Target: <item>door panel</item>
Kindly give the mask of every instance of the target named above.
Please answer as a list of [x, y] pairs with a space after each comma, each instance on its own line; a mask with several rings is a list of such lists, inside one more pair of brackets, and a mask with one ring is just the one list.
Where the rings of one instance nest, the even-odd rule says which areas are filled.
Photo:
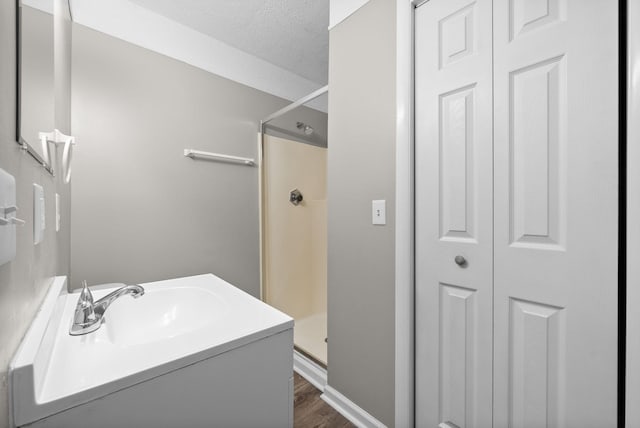
[[563, 215], [567, 210], [561, 209], [565, 199], [563, 189], [564, 177], [558, 175], [562, 172], [559, 164], [563, 146], [560, 138], [561, 124], [566, 114], [565, 105], [562, 101], [562, 87], [566, 86], [563, 56], [512, 72], [509, 76], [511, 92], [510, 119], [512, 123], [509, 166], [511, 173], [509, 179], [511, 188], [510, 203], [511, 218], [510, 225], [510, 241], [512, 245], [527, 247], [543, 245], [557, 246], [561, 250], [565, 226]]
[[[492, 391], [492, 153], [491, 0], [431, 0], [416, 10], [416, 303], [416, 369], [417, 379], [416, 406], [418, 426], [483, 427], [491, 426]], [[464, 257], [466, 263], [456, 264], [456, 256]]]
[[[509, 352], [510, 356], [510, 382], [511, 418], [508, 427], [535, 427], [558, 426], [565, 405], [561, 389], [566, 368], [563, 347], [566, 337], [563, 308], [554, 307], [510, 298], [509, 304], [511, 337]], [[496, 367], [496, 374], [501, 371]]]
[[494, 347], [494, 427], [612, 427], [616, 425], [617, 301], [617, 141], [617, 3], [594, 0], [494, 0], [494, 234]]
[[448, 238], [453, 241], [474, 241], [474, 202], [473, 161], [474, 125], [473, 121], [474, 95], [475, 84], [440, 96], [439, 116], [441, 120], [440, 129], [440, 166], [441, 170], [439, 191], [440, 197], [440, 239]]
[[446, 284], [440, 284], [440, 300], [439, 304], [440, 316], [439, 322], [440, 352], [440, 371], [439, 376], [441, 421], [454, 421], [460, 427], [459, 422], [466, 421], [468, 407], [473, 408], [473, 400], [474, 382], [478, 374], [475, 359], [478, 336], [475, 330], [475, 323], [477, 307], [476, 296], [476, 290], [468, 289]]
[[[616, 425], [617, 388], [617, 236], [618, 178], [617, 4], [600, 0], [431, 0], [416, 9], [416, 117], [416, 424], [427, 427], [612, 427]], [[464, 256], [466, 263], [455, 264], [455, 256]]]

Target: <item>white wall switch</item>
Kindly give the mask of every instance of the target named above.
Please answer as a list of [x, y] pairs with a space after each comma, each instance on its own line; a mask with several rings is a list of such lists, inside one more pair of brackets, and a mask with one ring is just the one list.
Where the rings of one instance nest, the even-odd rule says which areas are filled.
[[386, 200], [372, 200], [372, 224], [377, 225], [386, 225]]
[[60, 211], [60, 196], [57, 192], [55, 195], [55, 209], [56, 217], [55, 215], [56, 232], [60, 231], [61, 218]]
[[45, 223], [45, 206], [44, 191], [43, 187], [39, 185], [34, 183], [33, 185], [34, 191], [34, 198], [33, 202], [34, 206], [34, 245], [38, 245], [42, 241], [44, 237]]

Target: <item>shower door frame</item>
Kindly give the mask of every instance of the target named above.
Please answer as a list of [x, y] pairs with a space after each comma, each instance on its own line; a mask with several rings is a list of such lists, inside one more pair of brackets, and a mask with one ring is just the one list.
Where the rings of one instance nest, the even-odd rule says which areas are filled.
[[264, 209], [265, 203], [264, 186], [265, 182], [264, 169], [264, 144], [265, 128], [268, 123], [277, 118], [304, 105], [328, 92], [328, 85], [326, 85], [295, 101], [261, 120], [259, 124], [258, 135], [258, 171], [259, 183], [258, 187], [259, 191], [259, 238], [260, 282], [260, 299], [266, 302], [265, 283], [266, 285], [265, 271], [265, 251], [266, 253], [264, 238], [265, 224]]
[[[267, 295], [266, 288], [266, 251], [265, 232], [266, 228], [265, 213], [265, 205], [266, 201], [265, 194], [264, 148], [265, 142], [265, 133], [266, 125], [273, 120], [304, 105], [328, 92], [328, 85], [322, 87], [275, 112], [260, 121], [258, 132], [258, 159], [257, 163], [258, 167], [259, 213], [259, 250], [260, 272], [260, 299], [265, 303]], [[313, 357], [296, 347], [294, 349], [294, 369], [302, 373], [307, 381], [323, 392], [327, 382], [327, 371], [325, 366]]]

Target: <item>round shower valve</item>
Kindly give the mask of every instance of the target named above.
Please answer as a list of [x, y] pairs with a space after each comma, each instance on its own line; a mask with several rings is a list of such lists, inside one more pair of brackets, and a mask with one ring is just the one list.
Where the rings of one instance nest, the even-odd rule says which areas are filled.
[[295, 189], [290, 192], [290, 196], [289, 200], [293, 205], [297, 206], [303, 200], [303, 196], [301, 192], [297, 189]]

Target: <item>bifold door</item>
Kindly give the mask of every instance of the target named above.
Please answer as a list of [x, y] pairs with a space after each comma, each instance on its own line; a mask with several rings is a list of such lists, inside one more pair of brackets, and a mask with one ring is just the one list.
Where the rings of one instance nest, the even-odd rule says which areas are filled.
[[486, 427], [492, 424], [492, 329], [493, 243], [492, 194], [492, 49], [491, 2], [482, 0], [472, 3], [467, 0], [433, 0], [418, 9], [416, 16], [416, 218], [416, 271], [417, 393], [416, 412], [420, 426], [436, 427], [441, 421], [456, 426]]
[[416, 9], [416, 413], [418, 427], [616, 427], [617, 326], [618, 88], [617, 2], [602, 0], [431, 0]]

